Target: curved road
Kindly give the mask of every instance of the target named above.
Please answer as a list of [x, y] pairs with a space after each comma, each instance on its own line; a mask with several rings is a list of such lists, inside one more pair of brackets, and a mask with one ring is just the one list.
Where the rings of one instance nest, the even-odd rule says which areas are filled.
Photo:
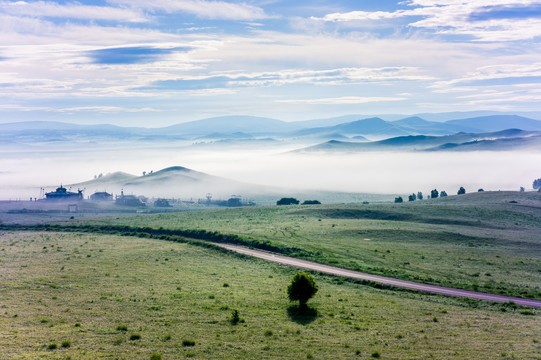
[[326, 265], [276, 254], [264, 251], [251, 249], [239, 246], [215, 243], [214, 244], [228, 250], [258, 258], [288, 266], [317, 271], [334, 275], [376, 282], [402, 288], [443, 295], [476, 299], [498, 302], [506, 302], [511, 301], [519, 305], [537, 307], [541, 307], [541, 301], [529, 299], [511, 297], [499, 295], [431, 285], [419, 283], [382, 276], [369, 274]]

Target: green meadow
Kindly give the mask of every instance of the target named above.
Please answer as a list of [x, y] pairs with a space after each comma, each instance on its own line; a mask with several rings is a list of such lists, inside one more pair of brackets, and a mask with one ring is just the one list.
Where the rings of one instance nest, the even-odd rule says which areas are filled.
[[541, 193], [497, 192], [485, 192], [398, 204], [376, 204], [256, 207], [121, 217], [113, 217], [83, 222], [89, 224], [128, 225], [134, 227], [151, 227], [157, 229], [196, 229], [236, 235], [249, 239], [300, 250], [294, 256], [361, 271], [427, 283], [522, 297], [541, 298]]
[[[156, 239], [85, 233], [3, 231], [0, 236], [0, 359], [230, 359], [241, 358], [254, 359], [277, 358], [306, 359], [507, 359], [541, 359], [541, 324], [538, 310], [516, 308], [509, 304], [495, 304], [373, 288], [314, 273], [320, 291], [309, 301], [310, 311], [301, 316], [287, 299], [285, 288], [296, 271], [282, 266], [198, 246]], [[241, 321], [235, 326], [230, 321], [233, 308], [239, 311]], [[276, 216], [288, 216], [287, 211], [306, 211], [300, 209], [275, 209]], [[245, 214], [254, 211], [271, 212], [266, 209], [240, 209], [230, 213]], [[331, 219], [321, 219], [332, 228]], [[342, 219], [336, 226], [345, 226]], [[195, 213], [182, 216], [195, 217]]]

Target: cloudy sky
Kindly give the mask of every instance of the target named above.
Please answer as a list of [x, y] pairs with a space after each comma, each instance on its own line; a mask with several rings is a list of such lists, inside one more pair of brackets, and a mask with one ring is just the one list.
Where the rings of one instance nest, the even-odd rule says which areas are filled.
[[488, 110], [512, 112], [541, 110], [541, 0], [298, 0], [294, 1], [268, 0], [158, 0], [0, 1], [0, 123], [30, 120], [57, 120], [78, 123], [114, 123], [118, 125], [155, 127], [213, 116], [237, 114], [264, 116], [290, 121], [355, 113], [369, 114]]

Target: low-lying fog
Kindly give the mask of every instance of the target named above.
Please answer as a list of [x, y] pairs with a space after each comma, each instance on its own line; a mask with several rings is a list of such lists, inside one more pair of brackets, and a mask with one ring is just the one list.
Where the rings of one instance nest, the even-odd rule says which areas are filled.
[[[405, 194], [420, 191], [426, 194], [434, 187], [454, 195], [459, 187], [463, 186], [469, 191], [476, 191], [480, 188], [487, 190], [517, 190], [522, 186], [529, 190], [534, 179], [541, 177], [541, 154], [533, 152], [419, 152], [412, 153], [370, 152], [354, 154], [325, 154], [321, 153], [301, 154], [285, 153], [292, 148], [285, 145], [281, 148], [259, 150], [255, 149], [235, 150], [214, 148], [147, 148], [136, 146], [130, 148], [94, 147], [66, 149], [58, 151], [43, 148], [30, 151], [1, 151], [0, 166], [0, 200], [17, 199], [26, 200], [30, 197], [39, 197], [41, 187], [51, 188], [63, 184], [77, 183], [93, 179], [95, 175], [120, 171], [139, 176], [144, 172], [156, 171], [172, 166], [182, 166], [198, 171], [239, 181], [276, 187], [367, 193]], [[205, 194], [184, 194], [180, 188], [177, 197], [204, 197]], [[143, 194], [149, 196], [160, 196], [160, 194]]]

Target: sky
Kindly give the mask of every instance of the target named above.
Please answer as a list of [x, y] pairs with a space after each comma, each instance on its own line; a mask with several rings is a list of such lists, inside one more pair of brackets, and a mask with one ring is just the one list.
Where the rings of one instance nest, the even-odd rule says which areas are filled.
[[208, 117], [239, 114], [270, 117], [290, 121], [354, 114], [412, 114], [426, 112], [489, 110], [508, 112], [541, 111], [541, 0], [298, 0], [294, 1], [264, 0], [227, 1], [223, 0], [156, 0], [0, 1], [0, 123], [36, 120], [51, 120], [88, 124], [105, 122], [123, 126], [159, 127]]

